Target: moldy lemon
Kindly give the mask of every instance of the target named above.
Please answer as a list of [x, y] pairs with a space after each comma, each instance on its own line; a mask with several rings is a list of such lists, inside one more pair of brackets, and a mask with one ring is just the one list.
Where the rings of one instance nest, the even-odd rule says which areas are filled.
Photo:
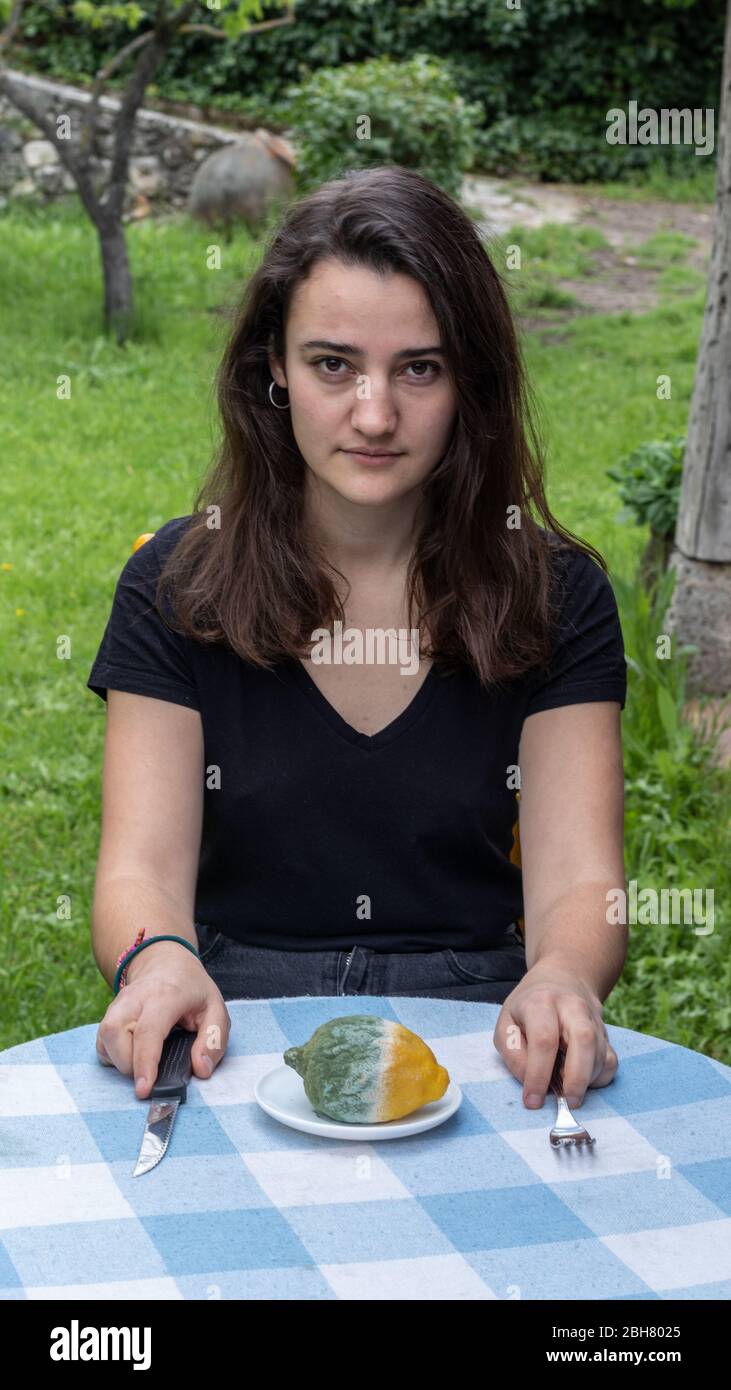
[[284, 1061], [302, 1077], [306, 1095], [317, 1113], [347, 1123], [367, 1123], [384, 1122], [402, 1117], [443, 1096], [449, 1084], [449, 1075], [422, 1038], [396, 1021], [371, 1015], [351, 1015], [336, 1018], [320, 1025], [303, 1045], [290, 1047], [283, 1053]]

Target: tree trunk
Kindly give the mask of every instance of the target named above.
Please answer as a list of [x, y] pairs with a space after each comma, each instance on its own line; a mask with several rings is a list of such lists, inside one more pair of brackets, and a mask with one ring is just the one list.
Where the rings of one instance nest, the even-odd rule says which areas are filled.
[[685, 454], [679, 513], [670, 566], [676, 570], [676, 585], [667, 616], [667, 626], [680, 643], [693, 643], [699, 650], [689, 657], [688, 684], [691, 693], [723, 694], [731, 689], [731, 169], [731, 4], [729, 0], [719, 118], [715, 221], [707, 299], [698, 357]]
[[133, 290], [124, 225], [120, 220], [112, 223], [97, 223], [104, 285], [104, 324], [106, 329], [117, 337], [117, 341], [122, 344], [130, 334], [133, 314]]

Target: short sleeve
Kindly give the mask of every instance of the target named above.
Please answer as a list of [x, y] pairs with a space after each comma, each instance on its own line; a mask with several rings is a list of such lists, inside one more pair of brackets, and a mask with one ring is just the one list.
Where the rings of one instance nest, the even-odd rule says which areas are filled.
[[155, 606], [156, 584], [175, 523], [169, 522], [128, 558], [118, 579], [107, 624], [87, 681], [87, 687], [106, 701], [108, 688], [137, 693], [200, 709], [198, 693], [190, 658], [190, 641], [169, 628]]
[[624, 709], [627, 690], [627, 669], [622, 632], [615, 595], [606, 573], [592, 557], [572, 548], [561, 555], [563, 604], [554, 635], [552, 657], [549, 672], [544, 668], [532, 682], [524, 717], [542, 710], [577, 703], [617, 700]]

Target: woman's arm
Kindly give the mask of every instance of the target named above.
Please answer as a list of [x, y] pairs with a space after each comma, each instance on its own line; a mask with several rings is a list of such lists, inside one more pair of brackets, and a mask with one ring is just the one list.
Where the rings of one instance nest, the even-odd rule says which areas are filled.
[[607, 925], [608, 890], [625, 889], [624, 838], [624, 783], [619, 703], [609, 701], [566, 706], [533, 714], [524, 722], [519, 752], [521, 776], [520, 835], [527, 959], [529, 967], [551, 956], [559, 956], [582, 973], [602, 1000], [609, 994], [625, 965], [627, 926]]
[[[131, 943], [142, 925], [149, 936], [172, 933], [197, 946], [194, 911], [202, 823], [204, 742], [200, 712], [169, 701], [109, 688], [104, 765], [102, 833], [92, 912], [92, 936], [95, 958], [106, 980], [112, 984], [118, 954]], [[164, 1040], [177, 1022], [196, 1034], [191, 1051], [191, 1066], [196, 1077], [208, 1078], [221, 1059], [228, 1043], [231, 1021], [221, 994], [200, 960], [177, 941], [158, 941], [135, 955], [128, 968], [126, 984], [109, 1004], [96, 1036], [99, 1061], [134, 1077], [138, 1099], [149, 1094], [157, 1075]]]
[[[183, 936], [197, 947], [193, 918], [203, 799], [203, 741], [200, 713], [162, 700], [110, 689], [108, 693], [103, 776], [102, 826], [92, 911], [92, 945], [99, 969], [111, 986], [119, 953], [132, 943], [140, 926], [146, 926], [147, 935], [170, 933]], [[127, 973], [130, 980], [139, 960], [148, 966], [152, 956], [184, 950], [174, 943], [161, 943], [136, 956]]]
[[607, 923], [608, 891], [626, 887], [623, 839], [624, 789], [619, 702], [599, 701], [540, 711], [524, 720], [519, 752], [521, 779], [520, 826], [527, 974], [506, 1001], [496, 1029], [496, 1043], [516, 1076], [524, 1083], [524, 1096], [537, 1095], [542, 1105], [561, 1038], [567, 1050], [563, 1081], [567, 1096], [579, 1104], [587, 1086], [607, 1084], [616, 1070], [616, 1055], [607, 1040], [600, 1007], [621, 973], [627, 950], [627, 927]]

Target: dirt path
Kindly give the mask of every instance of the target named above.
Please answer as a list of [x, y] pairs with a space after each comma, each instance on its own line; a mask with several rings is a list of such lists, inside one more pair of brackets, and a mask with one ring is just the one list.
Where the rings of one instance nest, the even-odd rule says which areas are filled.
[[713, 234], [714, 205], [683, 204], [658, 200], [637, 202], [611, 200], [599, 194], [583, 194], [579, 185], [529, 183], [470, 176], [464, 182], [462, 196], [466, 203], [481, 210], [478, 226], [484, 236], [501, 235], [512, 226], [538, 227], [548, 222], [589, 226], [601, 231], [610, 247], [588, 253], [597, 270], [590, 276], [557, 281], [557, 286], [575, 295], [579, 306], [556, 314], [556, 324], [580, 312], [612, 313], [628, 309], [641, 312], [657, 304], [657, 281], [661, 270], [639, 264], [629, 251], [658, 232], [673, 231], [695, 238], [697, 245], [690, 247], [682, 264], [706, 273]]

